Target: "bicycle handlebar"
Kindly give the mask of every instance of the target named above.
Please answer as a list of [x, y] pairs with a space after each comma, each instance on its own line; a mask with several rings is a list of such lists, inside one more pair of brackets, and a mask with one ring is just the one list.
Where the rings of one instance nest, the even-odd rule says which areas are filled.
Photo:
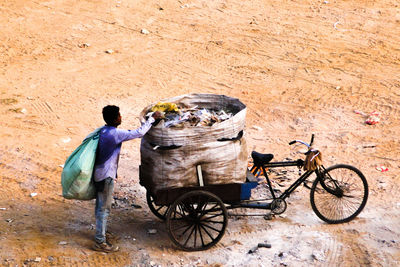
[[312, 134], [310, 144], [307, 143], [301, 140], [294, 140], [290, 142], [289, 141], [289, 145], [292, 145], [296, 143], [300, 143], [306, 146], [308, 147], [306, 148], [310, 148], [312, 145], [314, 141], [314, 134]]

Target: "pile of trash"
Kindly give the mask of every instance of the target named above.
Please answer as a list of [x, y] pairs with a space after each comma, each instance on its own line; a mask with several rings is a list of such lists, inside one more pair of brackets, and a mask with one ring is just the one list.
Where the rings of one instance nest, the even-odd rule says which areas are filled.
[[159, 102], [151, 108], [150, 112], [146, 114], [146, 118], [149, 118], [154, 112], [159, 111], [162, 115], [162, 120], [165, 128], [174, 127], [178, 127], [182, 128], [188, 126], [211, 126], [215, 123], [221, 122], [230, 119], [233, 115], [232, 113], [221, 110], [211, 110], [204, 108], [200, 108], [197, 106], [186, 108], [180, 108], [177, 104], [173, 103]]

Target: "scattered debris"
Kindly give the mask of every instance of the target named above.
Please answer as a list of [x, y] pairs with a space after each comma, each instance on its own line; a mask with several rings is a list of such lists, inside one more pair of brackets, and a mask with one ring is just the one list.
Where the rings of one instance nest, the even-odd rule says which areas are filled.
[[367, 114], [363, 112], [358, 110], [354, 110], [355, 113], [363, 116], [367, 116]]
[[132, 203], [131, 206], [137, 209], [141, 209], [143, 207], [137, 204], [133, 203]]
[[156, 234], [157, 232], [157, 230], [155, 229], [148, 229], [147, 232], [149, 234]]
[[65, 241], [61, 241], [57, 244], [60, 245], [67, 245], [67, 242]]
[[69, 143], [72, 139], [69, 137], [65, 138], [63, 138], [60, 140], [64, 143]]
[[260, 131], [261, 131], [264, 129], [258, 126], [254, 125], [250, 128]]
[[325, 260], [325, 254], [321, 251], [313, 251], [311, 257], [315, 260], [316, 260], [320, 262], [324, 262]]
[[115, 51], [113, 49], [109, 49], [104, 52], [108, 54], [113, 54]]
[[141, 29], [141, 33], [146, 35], [151, 33], [146, 29]]
[[373, 112], [369, 114], [369, 116], [365, 122], [366, 124], [371, 125], [377, 124], [380, 120], [380, 113], [376, 112], [378, 111], [373, 111]]
[[375, 168], [377, 169], [377, 170], [381, 172], [385, 172], [389, 170], [388, 168], [382, 165]]
[[271, 244], [267, 243], [258, 243], [257, 247], [260, 248], [262, 247], [267, 248], [271, 248], [272, 247]]
[[5, 221], [9, 223], [13, 222], [13, 219], [6, 219]]
[[39, 194], [34, 192], [29, 195], [32, 197], [34, 197], [38, 195]]
[[363, 145], [362, 148], [374, 148], [377, 146], [374, 144], [365, 144], [367, 145]]
[[258, 250], [258, 246], [254, 247], [248, 251], [248, 254], [252, 254], [256, 252]]
[[77, 47], [82, 48], [87, 48], [91, 46], [89, 43], [81, 43], [77, 45], [79, 46]]
[[151, 116], [154, 112], [158, 111], [162, 113], [162, 120], [164, 124], [163, 127], [167, 128], [172, 127], [199, 126], [211, 126], [215, 123], [221, 122], [231, 118], [233, 116], [232, 113], [228, 113], [223, 110], [217, 110], [219, 111], [205, 109], [205, 108], [200, 109], [197, 106], [188, 108], [180, 108], [174, 103], [162, 103], [160, 102], [151, 108], [150, 112], [146, 114], [147, 118]]

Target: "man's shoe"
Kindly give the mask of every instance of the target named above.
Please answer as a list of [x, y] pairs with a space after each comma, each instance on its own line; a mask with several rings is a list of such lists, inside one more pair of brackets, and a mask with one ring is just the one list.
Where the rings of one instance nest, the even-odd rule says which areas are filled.
[[119, 250], [119, 247], [114, 245], [108, 244], [107, 242], [99, 243], [95, 242], [95, 244], [93, 246], [93, 250], [108, 253], [115, 252]]

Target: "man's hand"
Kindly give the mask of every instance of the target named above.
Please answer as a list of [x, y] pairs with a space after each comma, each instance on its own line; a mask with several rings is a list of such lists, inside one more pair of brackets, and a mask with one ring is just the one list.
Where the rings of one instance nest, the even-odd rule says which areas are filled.
[[163, 117], [161, 113], [162, 112], [157, 111], [153, 113], [152, 116], [155, 120], [161, 119]]

